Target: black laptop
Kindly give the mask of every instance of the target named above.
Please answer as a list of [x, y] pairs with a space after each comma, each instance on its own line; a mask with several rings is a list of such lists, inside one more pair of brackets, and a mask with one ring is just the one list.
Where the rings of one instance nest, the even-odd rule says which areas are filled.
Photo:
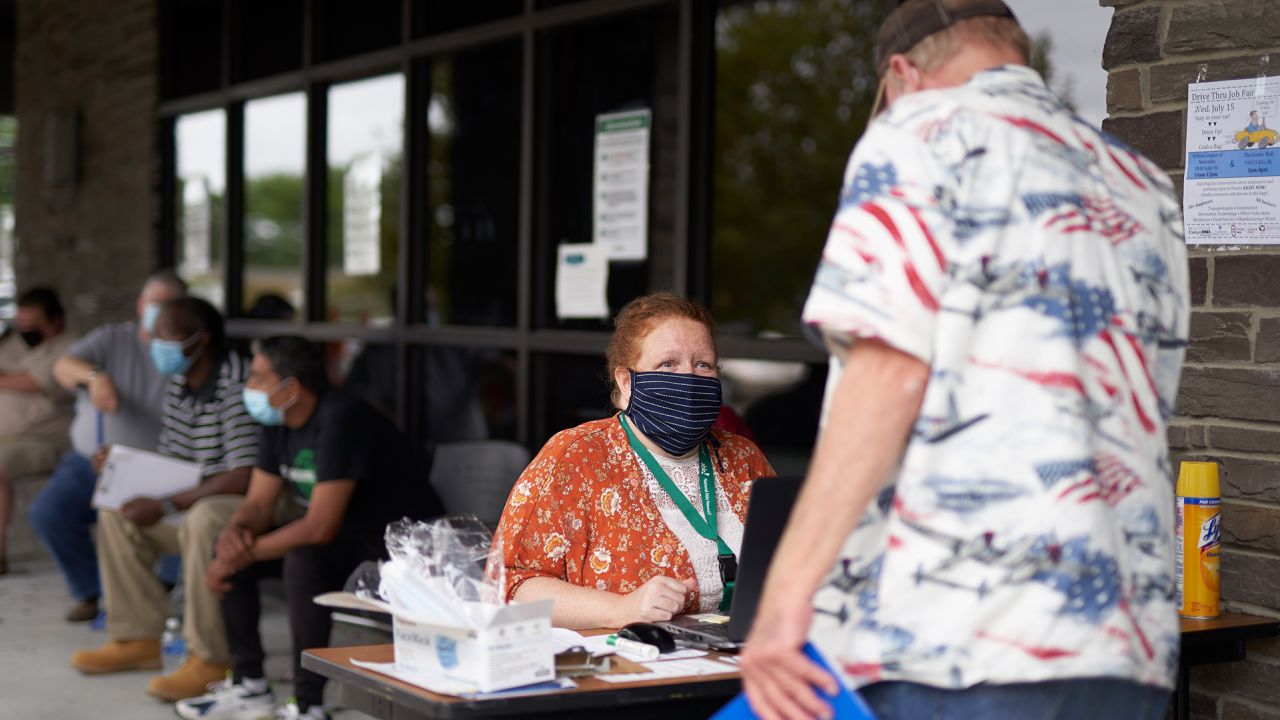
[[719, 650], [731, 650], [740, 646], [749, 633], [772, 557], [787, 522], [802, 481], [799, 477], [773, 477], [759, 479], [753, 483], [749, 501], [733, 596], [727, 623], [722, 615], [711, 613], [677, 616], [670, 621], [657, 623], [678, 637], [708, 644]]

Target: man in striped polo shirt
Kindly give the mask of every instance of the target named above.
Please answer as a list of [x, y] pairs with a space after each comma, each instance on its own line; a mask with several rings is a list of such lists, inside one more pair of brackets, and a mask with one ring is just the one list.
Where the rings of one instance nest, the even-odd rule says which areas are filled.
[[184, 634], [190, 655], [183, 666], [170, 674], [153, 678], [146, 691], [169, 702], [202, 694], [209, 683], [222, 679], [229, 666], [229, 651], [218, 602], [203, 583], [206, 568], [212, 557], [217, 536], [247, 489], [250, 473], [257, 460], [257, 426], [243, 407], [242, 391], [250, 370], [248, 360], [228, 349], [221, 315], [205, 301], [190, 296], [163, 304], [149, 352], [158, 372], [171, 376], [164, 407], [159, 452], [202, 465], [202, 481], [196, 488], [165, 498], [135, 498], [116, 510], [99, 513], [99, 557], [106, 605], [109, 642], [97, 649], [76, 651], [70, 662], [81, 671], [88, 674], [160, 668], [160, 639], [169, 609], [168, 593], [150, 570], [159, 556], [181, 553], [185, 595]]

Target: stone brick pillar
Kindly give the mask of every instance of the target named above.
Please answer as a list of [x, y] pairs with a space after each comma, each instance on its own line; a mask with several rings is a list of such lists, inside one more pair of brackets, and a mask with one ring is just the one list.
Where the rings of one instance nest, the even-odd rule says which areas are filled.
[[[156, 0], [19, 0], [16, 7], [17, 25], [15, 76], [18, 131], [16, 201], [16, 273], [20, 288], [49, 283], [61, 293], [73, 327], [84, 331], [104, 321], [131, 317], [139, 285], [157, 261], [157, 37]], [[47, 119], [51, 111], [79, 113], [78, 183], [70, 188], [51, 188], [45, 177]]]
[[[1176, 459], [1210, 459], [1221, 463], [1224, 495], [1223, 598], [1228, 609], [1280, 617], [1280, 247], [1234, 247], [1230, 250], [1193, 245], [1190, 262], [1193, 309], [1191, 339], [1175, 420], [1169, 438]], [[1269, 74], [1280, 75], [1280, 2], [1269, 0], [1099, 0], [1116, 9], [1104, 49], [1103, 66], [1110, 72], [1107, 91], [1109, 117], [1103, 127], [1148, 155], [1168, 171], [1181, 191], [1184, 161], [1187, 83], [1257, 77], [1263, 59], [1270, 55]], [[1250, 643], [1246, 662], [1197, 668], [1192, 674], [1193, 718], [1251, 718], [1280, 720], [1280, 641]]]

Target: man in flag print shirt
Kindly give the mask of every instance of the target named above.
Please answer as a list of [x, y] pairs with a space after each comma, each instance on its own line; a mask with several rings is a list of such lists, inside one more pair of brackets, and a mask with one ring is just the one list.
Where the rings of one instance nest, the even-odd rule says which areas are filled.
[[828, 712], [813, 686], [831, 691], [834, 679], [803, 657], [800, 646], [811, 640], [843, 683], [859, 688], [879, 718], [1161, 718], [1176, 674], [1179, 637], [1174, 591], [1172, 474], [1165, 442], [1188, 332], [1187, 266], [1178, 202], [1169, 180], [1155, 164], [1073, 115], [1026, 64], [1028, 41], [1000, 0], [907, 0], [882, 26], [878, 59], [891, 107], [872, 122], [851, 156], [839, 204], [803, 315], [831, 350], [832, 363], [822, 431], [804, 488], [778, 549], [742, 663], [745, 689], [762, 718], [819, 717]]

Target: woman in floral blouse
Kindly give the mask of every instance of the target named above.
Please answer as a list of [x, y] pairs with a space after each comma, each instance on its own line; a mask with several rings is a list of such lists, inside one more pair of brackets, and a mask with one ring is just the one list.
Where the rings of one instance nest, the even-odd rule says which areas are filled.
[[721, 403], [713, 319], [705, 307], [670, 293], [657, 293], [633, 300], [618, 315], [606, 359], [619, 414], [560, 432], [552, 437], [518, 480], [507, 501], [496, 535], [504, 550], [508, 598], [523, 602], [554, 597], [553, 625], [572, 628], [617, 627], [636, 621], [662, 621], [678, 614], [726, 609], [741, 541], [750, 482], [775, 474], [760, 450], [749, 439], [713, 428]]

